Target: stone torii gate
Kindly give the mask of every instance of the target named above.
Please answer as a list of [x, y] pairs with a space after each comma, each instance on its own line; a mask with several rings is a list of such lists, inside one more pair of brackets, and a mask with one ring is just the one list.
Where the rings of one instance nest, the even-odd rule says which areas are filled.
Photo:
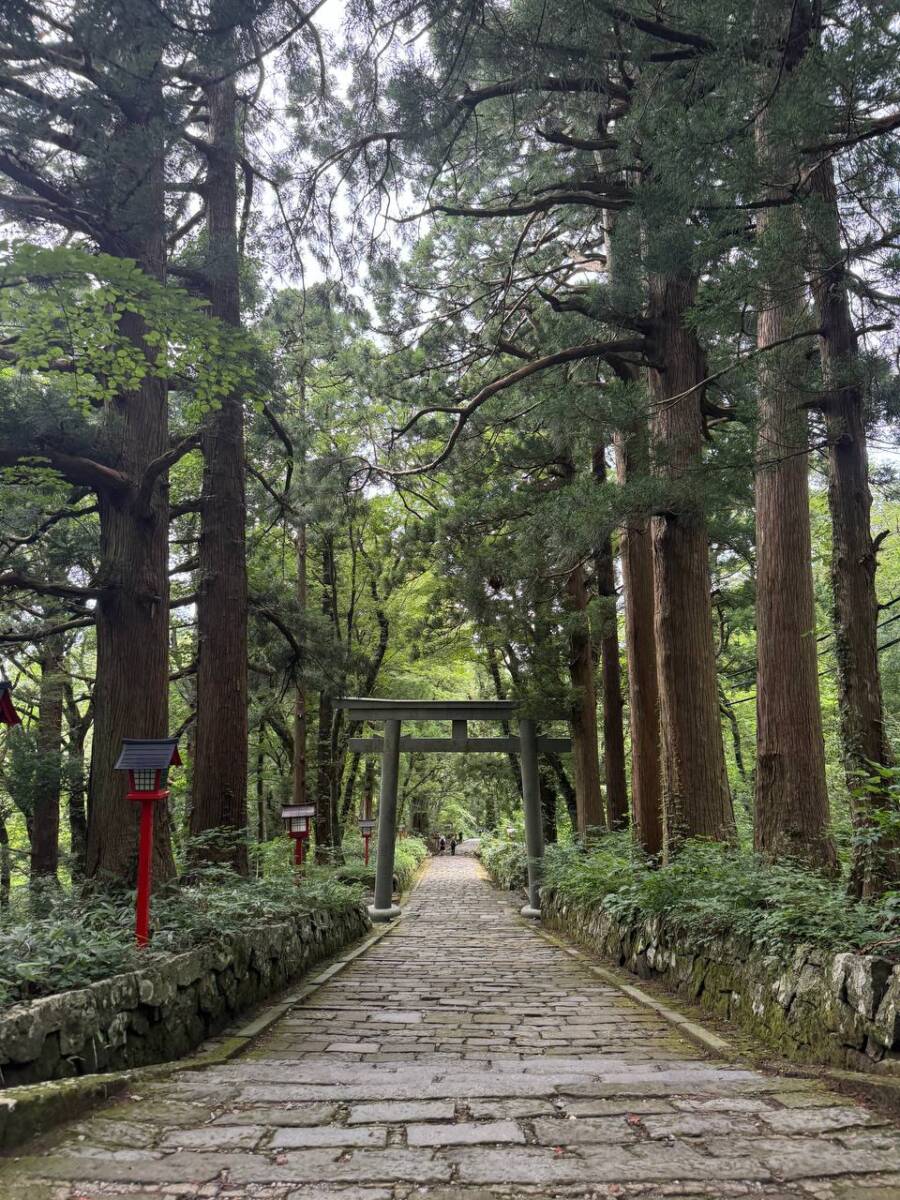
[[[350, 721], [384, 723], [384, 737], [350, 738], [349, 749], [360, 754], [382, 754], [382, 766], [378, 818], [376, 876], [374, 903], [368, 910], [374, 921], [388, 921], [399, 915], [400, 909], [392, 904], [400, 752], [449, 753], [518, 753], [520, 758], [528, 869], [528, 903], [520, 910], [525, 917], [540, 918], [539, 892], [543, 837], [538, 770], [539, 751], [568, 752], [571, 748], [570, 738], [537, 737], [535, 718], [520, 715], [517, 702], [504, 700], [399, 700], [346, 697], [336, 701], [337, 707], [347, 710]], [[468, 721], [518, 722], [518, 736], [474, 738], [468, 736]], [[401, 736], [401, 722], [443, 721], [452, 723], [450, 738]], [[542, 720], [567, 719], [565, 714], [542, 714]]]

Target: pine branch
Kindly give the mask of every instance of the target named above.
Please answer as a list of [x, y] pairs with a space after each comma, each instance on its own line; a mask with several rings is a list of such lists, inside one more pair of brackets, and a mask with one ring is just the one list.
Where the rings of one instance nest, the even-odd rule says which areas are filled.
[[12, 633], [0, 632], [0, 644], [25, 644], [45, 640], [75, 629], [92, 627], [95, 623], [95, 618], [91, 616], [85, 616], [51, 626], [20, 633]]
[[533, 375], [558, 365], [590, 358], [603, 358], [629, 351], [642, 351], [645, 347], [645, 338], [637, 338], [605, 342], [593, 342], [571, 347], [537, 358], [508, 374], [495, 379], [483, 387], [472, 399], [462, 406], [429, 406], [420, 410], [396, 433], [396, 437], [403, 436], [423, 417], [431, 413], [451, 413], [457, 416], [457, 421], [443, 449], [437, 457], [426, 465], [383, 473], [392, 477], [401, 477], [420, 474], [433, 470], [448, 458], [470, 417], [491, 397]]
[[128, 490], [132, 485], [128, 477], [122, 472], [89, 458], [73, 455], [57, 449], [39, 444], [31, 447], [20, 444], [0, 445], [0, 467], [23, 465], [23, 459], [44, 459], [55, 470], [71, 483], [88, 487], [95, 491], [121, 493]]
[[30, 591], [40, 595], [48, 595], [64, 598], [76, 598], [83, 599], [96, 598], [102, 595], [104, 589], [95, 587], [87, 587], [69, 584], [63, 581], [44, 581], [16, 571], [11, 571], [0, 574], [0, 589], [21, 590]]

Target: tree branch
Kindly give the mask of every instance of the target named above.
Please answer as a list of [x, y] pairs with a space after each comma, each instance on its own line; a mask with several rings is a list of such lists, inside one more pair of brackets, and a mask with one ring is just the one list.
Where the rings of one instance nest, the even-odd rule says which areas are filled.
[[70, 598], [74, 597], [82, 599], [99, 597], [103, 593], [103, 588], [77, 586], [63, 582], [45, 581], [14, 571], [10, 571], [0, 574], [0, 588], [15, 590], [26, 590], [42, 595], [50, 595], [62, 598]]
[[12, 633], [0, 632], [0, 643], [7, 644], [19, 644], [35, 642], [47, 639], [74, 629], [87, 628], [92, 627], [95, 623], [94, 616], [86, 616], [61, 623], [53, 626], [36, 629], [21, 633]]
[[167, 451], [150, 462], [145, 470], [140, 482], [135, 500], [135, 506], [138, 512], [148, 513], [153, 491], [157, 479], [188, 453], [200, 445], [200, 432], [195, 431], [174, 445]]
[[443, 449], [437, 457], [426, 465], [397, 471], [387, 471], [383, 473], [393, 477], [400, 477], [425, 473], [435, 468], [447, 459], [470, 417], [492, 396], [537, 373], [558, 365], [590, 358], [603, 358], [629, 351], [642, 351], [646, 345], [644, 337], [605, 342], [592, 342], [563, 349], [533, 360], [508, 374], [495, 379], [486, 385], [469, 401], [461, 407], [449, 407], [429, 406], [419, 411], [395, 434], [400, 437], [407, 432], [424, 416], [433, 412], [448, 412], [457, 414], [457, 422]]
[[43, 445], [31, 447], [20, 445], [0, 445], [0, 467], [27, 465], [22, 460], [31, 459], [43, 459], [55, 470], [71, 483], [88, 487], [95, 491], [124, 492], [132, 486], [129, 477], [122, 472], [91, 459], [74, 455]]

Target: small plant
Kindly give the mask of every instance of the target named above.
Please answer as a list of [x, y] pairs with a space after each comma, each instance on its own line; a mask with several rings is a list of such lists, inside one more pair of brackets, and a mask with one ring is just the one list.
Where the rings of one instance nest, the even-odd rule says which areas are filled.
[[47, 890], [42, 897], [42, 915], [38, 918], [25, 911], [13, 913], [11, 921], [0, 927], [0, 1007], [77, 987], [151, 963], [159, 956], [182, 952], [258, 924], [290, 920], [316, 909], [340, 910], [362, 898], [363, 888], [340, 881], [332, 871], [312, 873], [297, 885], [289, 873], [260, 880], [244, 881], [225, 868], [210, 866], [192, 872], [190, 884], [154, 898], [150, 948], [138, 951], [134, 943], [134, 894], [93, 895], [82, 898]]
[[[645, 858], [634, 846], [628, 834], [606, 834], [587, 849], [575, 844], [549, 846], [544, 858], [543, 883], [568, 903], [588, 910], [602, 905], [610, 914], [627, 922], [660, 916], [698, 944], [720, 937], [735, 937], [766, 952], [786, 959], [800, 943], [836, 950], [858, 950], [900, 958], [900, 891], [890, 891], [875, 901], [848, 900], [845, 881], [819, 874], [794, 861], [768, 862], [751, 851], [703, 841], [688, 842], [670, 864], [660, 866]], [[503, 886], [516, 886], [524, 880], [525, 848], [518, 840], [495, 838], [482, 843], [481, 857], [492, 876]]]
[[513, 890], [525, 886], [527, 879], [527, 855], [524, 842], [524, 833], [519, 837], [505, 838], [498, 836], [481, 838], [478, 854], [491, 877], [501, 887], [507, 890]]

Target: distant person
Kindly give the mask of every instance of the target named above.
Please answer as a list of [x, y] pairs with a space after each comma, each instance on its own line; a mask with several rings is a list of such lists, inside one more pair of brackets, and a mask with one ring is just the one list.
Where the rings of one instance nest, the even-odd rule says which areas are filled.
[[461, 843], [464, 839], [463, 833], [464, 832], [460, 831], [457, 837], [457, 843]]
[[439, 840], [439, 844], [438, 851], [439, 849], [439, 854], [443, 854], [446, 848], [446, 844], [444, 836], [441, 836]]
[[450, 847], [451, 856], [455, 856], [456, 849], [457, 843], [455, 836], [451, 836]]

